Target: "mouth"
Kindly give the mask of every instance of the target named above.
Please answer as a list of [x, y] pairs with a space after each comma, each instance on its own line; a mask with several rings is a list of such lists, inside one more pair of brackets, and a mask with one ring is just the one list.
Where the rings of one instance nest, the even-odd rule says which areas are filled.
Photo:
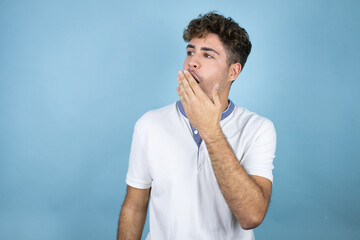
[[194, 72], [190, 71], [189, 70], [190, 73], [198, 84], [199, 84], [199, 78]]

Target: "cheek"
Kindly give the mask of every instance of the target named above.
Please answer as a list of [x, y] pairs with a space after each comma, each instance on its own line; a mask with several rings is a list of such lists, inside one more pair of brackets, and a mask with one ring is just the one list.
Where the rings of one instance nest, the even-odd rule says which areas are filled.
[[185, 70], [187, 68], [188, 64], [188, 58], [186, 57], [183, 64], [183, 70]]

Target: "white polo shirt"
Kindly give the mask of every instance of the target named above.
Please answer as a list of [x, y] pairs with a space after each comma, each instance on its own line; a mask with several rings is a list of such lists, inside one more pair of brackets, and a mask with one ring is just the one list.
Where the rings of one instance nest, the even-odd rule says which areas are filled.
[[[254, 239], [253, 230], [243, 230], [230, 210], [220, 190], [215, 177], [205, 143], [201, 140], [197, 131], [190, 125], [180, 101], [178, 102], [146, 113], [135, 124], [126, 183], [130, 186], [141, 189], [152, 188], [149, 206], [149, 221], [150, 231], [146, 240], [223, 240], [247, 240]], [[273, 180], [272, 170], [276, 144], [276, 135], [274, 127], [271, 121], [234, 104], [230, 101], [228, 108], [222, 115], [220, 125], [235, 155], [248, 174], [260, 176]]]

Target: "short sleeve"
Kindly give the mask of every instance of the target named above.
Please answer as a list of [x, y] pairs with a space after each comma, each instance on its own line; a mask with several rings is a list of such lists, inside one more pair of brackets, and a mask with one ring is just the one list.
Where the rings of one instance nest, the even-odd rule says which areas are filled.
[[273, 162], [274, 157], [275, 159], [276, 141], [276, 134], [275, 129], [273, 124], [270, 120], [266, 119], [263, 123], [258, 132], [253, 143], [244, 156], [242, 163], [242, 165], [249, 175], [254, 175], [264, 177], [273, 182], [273, 176], [272, 171], [274, 167]]
[[148, 160], [148, 154], [146, 140], [146, 132], [142, 129], [141, 124], [139, 119], [135, 125], [130, 153], [129, 162], [129, 166], [126, 178], [126, 182], [129, 186], [140, 189], [146, 189], [151, 187], [152, 180], [150, 174]]

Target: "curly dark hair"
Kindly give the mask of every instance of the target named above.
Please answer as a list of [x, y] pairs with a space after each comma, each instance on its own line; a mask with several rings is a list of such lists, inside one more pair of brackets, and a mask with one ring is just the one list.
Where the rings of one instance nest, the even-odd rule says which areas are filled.
[[231, 18], [226, 18], [223, 16], [214, 12], [210, 12], [203, 15], [200, 14], [198, 18], [192, 20], [184, 31], [183, 34], [183, 38], [186, 42], [190, 42], [192, 38], [201, 38], [206, 36], [207, 34], [212, 33], [217, 34], [224, 45], [227, 53], [227, 62], [229, 66], [234, 63], [240, 63], [243, 70], [243, 68], [250, 52], [252, 46], [248, 34], [245, 29], [241, 27]]

